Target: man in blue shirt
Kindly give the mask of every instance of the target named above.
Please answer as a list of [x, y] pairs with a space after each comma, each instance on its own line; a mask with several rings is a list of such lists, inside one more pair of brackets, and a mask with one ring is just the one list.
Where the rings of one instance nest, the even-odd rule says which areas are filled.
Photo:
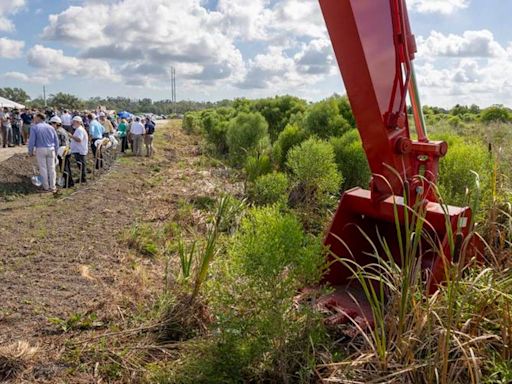
[[33, 127], [30, 134], [28, 146], [28, 152], [30, 156], [36, 156], [39, 167], [40, 174], [42, 178], [42, 184], [45, 191], [54, 193], [57, 191], [56, 186], [56, 154], [59, 147], [59, 143], [57, 135], [53, 127], [45, 122], [45, 115], [41, 113], [35, 114], [34, 121], [35, 125]]
[[148, 117], [150, 116], [146, 117], [144, 142], [146, 147], [146, 157], [152, 157], [154, 152], [153, 147], [153, 140], [155, 129], [155, 125], [153, 121]]
[[103, 125], [98, 121], [96, 115], [92, 114], [88, 114], [89, 124], [89, 135], [91, 139], [91, 147], [93, 155], [96, 160], [96, 170], [103, 166], [102, 156], [101, 152], [97, 157], [97, 148], [95, 144], [97, 140], [103, 140], [104, 129]]
[[30, 135], [30, 131], [33, 119], [33, 113], [28, 110], [26, 108], [20, 116], [23, 122], [22, 133], [23, 140], [23, 144], [26, 145], [28, 141], [28, 139]]

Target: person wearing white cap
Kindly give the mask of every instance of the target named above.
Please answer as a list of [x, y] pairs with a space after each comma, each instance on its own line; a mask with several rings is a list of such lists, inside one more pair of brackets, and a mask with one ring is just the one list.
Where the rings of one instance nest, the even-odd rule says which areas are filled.
[[98, 121], [95, 114], [88, 114], [89, 122], [89, 132], [91, 139], [91, 147], [93, 155], [96, 160], [96, 170], [103, 166], [103, 163], [101, 157], [101, 153], [97, 158], [96, 153], [97, 150], [96, 143], [97, 140], [103, 140], [104, 128]]
[[35, 125], [31, 131], [28, 146], [28, 152], [30, 156], [36, 156], [39, 167], [40, 174], [42, 178], [42, 184], [45, 191], [54, 193], [57, 191], [56, 186], [56, 171], [55, 167], [56, 159], [56, 154], [58, 150], [59, 144], [57, 135], [54, 129], [49, 124], [45, 123], [46, 116], [42, 113], [37, 113], [34, 119]]
[[63, 126], [63, 121], [57, 116], [53, 116], [49, 121], [56, 131], [58, 137], [59, 143], [59, 148], [57, 152], [57, 157], [59, 161], [59, 172], [63, 173], [64, 180], [60, 186], [67, 188], [72, 187], [74, 184], [72, 179], [71, 168], [71, 154], [69, 150], [70, 140], [68, 136], [68, 132]]
[[80, 172], [80, 176], [77, 182], [86, 183], [86, 157], [88, 153], [88, 146], [89, 138], [87, 133], [83, 125], [83, 119], [79, 116], [75, 116], [72, 120], [72, 126], [74, 130], [73, 136], [70, 134], [71, 143], [70, 145], [71, 149], [71, 153], [74, 157], [77, 163]]

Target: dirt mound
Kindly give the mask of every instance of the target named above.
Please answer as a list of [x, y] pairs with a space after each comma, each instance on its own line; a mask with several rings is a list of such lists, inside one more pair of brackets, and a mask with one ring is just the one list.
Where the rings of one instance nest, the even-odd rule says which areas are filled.
[[[16, 154], [8, 159], [0, 163], [0, 201], [14, 195], [23, 195], [37, 192], [38, 189], [32, 184], [31, 177], [39, 173], [36, 157], [29, 157], [25, 154]], [[103, 159], [103, 168], [95, 173], [97, 177], [108, 171], [115, 161], [116, 158], [114, 150], [109, 149], [104, 152]], [[94, 159], [90, 153], [87, 159], [87, 166], [89, 174], [94, 167]], [[72, 160], [72, 168], [75, 176], [79, 176], [74, 160]], [[56, 172], [59, 176], [59, 171]]]
[[0, 198], [5, 195], [17, 193], [22, 194], [33, 192], [37, 189], [31, 184], [31, 178], [34, 174], [34, 168], [37, 172], [37, 168], [35, 158], [31, 158], [24, 154], [17, 154], [0, 164]]

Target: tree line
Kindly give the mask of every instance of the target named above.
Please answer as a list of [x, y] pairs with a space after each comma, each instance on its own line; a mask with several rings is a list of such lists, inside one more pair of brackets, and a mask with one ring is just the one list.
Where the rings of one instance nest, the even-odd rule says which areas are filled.
[[[191, 111], [198, 111], [223, 107], [236, 107], [249, 101], [245, 99], [223, 100], [217, 102], [184, 100], [178, 101], [174, 106], [171, 100], [164, 100], [154, 101], [150, 98], [132, 99], [125, 97], [95, 97], [85, 100], [71, 94], [60, 92], [55, 94], [50, 94], [46, 101], [46, 106], [59, 109], [81, 110], [85, 109], [92, 110], [100, 106], [106, 107], [107, 109], [119, 111], [125, 110], [134, 113], [153, 113], [159, 115], [184, 114]], [[469, 106], [458, 104], [449, 109], [431, 106], [424, 106], [423, 110], [428, 119], [434, 122], [442, 116], [449, 118], [449, 123], [455, 126], [480, 120], [485, 123], [496, 121], [501, 122], [512, 122], [512, 109], [499, 104], [483, 109], [475, 104]], [[42, 97], [31, 99], [27, 92], [20, 88], [0, 87], [0, 96], [25, 105], [36, 108], [45, 108], [45, 102]], [[273, 98], [259, 100], [258, 104], [267, 104], [271, 106]]]

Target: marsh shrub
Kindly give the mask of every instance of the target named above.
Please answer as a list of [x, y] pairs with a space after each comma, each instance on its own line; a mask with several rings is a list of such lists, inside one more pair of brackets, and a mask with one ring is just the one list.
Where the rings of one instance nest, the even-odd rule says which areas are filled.
[[472, 172], [476, 172], [480, 180], [480, 189], [484, 194], [488, 194], [490, 179], [492, 168], [490, 158], [485, 146], [479, 143], [466, 143], [455, 137], [445, 136], [450, 145], [448, 153], [445, 157], [440, 160], [438, 185], [441, 194], [447, 203], [455, 205], [463, 205], [468, 204], [466, 193], [467, 188], [472, 196], [469, 197], [475, 197], [478, 192], [477, 183], [477, 176]]
[[272, 172], [272, 163], [269, 156], [265, 154], [262, 155], [248, 156], [245, 165], [245, 169], [247, 181], [253, 182], [259, 177], [268, 173]]
[[287, 156], [290, 149], [295, 146], [301, 143], [307, 139], [307, 132], [296, 124], [288, 124], [280, 134], [274, 144], [273, 149], [273, 157], [276, 164], [282, 169], [285, 167]]
[[249, 113], [243, 112], [230, 121], [227, 132], [227, 143], [229, 150], [229, 155], [233, 165], [240, 167], [243, 166], [248, 155], [252, 154], [257, 148], [260, 143], [268, 137], [268, 125], [264, 117], [258, 113]]
[[338, 169], [342, 174], [344, 179], [342, 189], [346, 190], [357, 186], [367, 188], [371, 177], [371, 173], [361, 140], [357, 130], [351, 130], [340, 137], [332, 137], [329, 142], [333, 148]]
[[292, 117], [305, 111], [307, 107], [307, 102], [296, 97], [285, 95], [287, 96], [277, 96], [273, 98], [260, 99], [253, 102], [252, 109], [253, 110], [262, 114], [265, 118], [269, 126], [268, 130], [271, 140], [275, 141], [280, 133], [289, 123]]
[[217, 154], [222, 155], [226, 154], [228, 150], [227, 141], [227, 132], [229, 124], [227, 120], [221, 115], [216, 111], [205, 111], [202, 116], [201, 121], [202, 127], [207, 141], [212, 145], [214, 149]]
[[319, 234], [323, 231], [326, 223], [331, 215], [330, 210], [334, 208], [338, 200], [338, 195], [343, 179], [337, 168], [332, 147], [329, 143], [312, 138], [289, 150], [287, 166], [290, 170], [291, 184], [288, 204], [300, 219], [305, 229], [312, 233]]
[[196, 134], [200, 132], [201, 125], [200, 114], [197, 112], [189, 112], [184, 115], [184, 116], [182, 124], [182, 128], [187, 134], [191, 134], [195, 133]]
[[336, 96], [335, 98], [337, 101], [339, 109], [341, 114], [348, 123], [350, 124], [352, 128], [356, 128], [356, 122], [347, 96], [344, 96], [340, 97]]
[[337, 98], [330, 98], [312, 105], [306, 113], [304, 123], [305, 128], [311, 135], [315, 135], [320, 138], [328, 138], [332, 136], [340, 136], [351, 128], [351, 124], [342, 116], [340, 109], [340, 105], [336, 99]]
[[288, 196], [287, 193], [289, 185], [288, 177], [284, 173], [276, 172], [274, 173], [268, 174], [257, 178], [253, 184], [249, 188], [248, 193], [251, 201], [258, 205], [271, 205], [276, 203], [281, 204], [286, 204]]
[[215, 273], [209, 284], [209, 301], [216, 320], [214, 327], [218, 335], [215, 347], [217, 353], [212, 366], [216, 374], [235, 382], [262, 381], [269, 380], [276, 382], [307, 382], [303, 379], [311, 374], [312, 346], [322, 335], [322, 324], [309, 305], [297, 307], [294, 300], [300, 288], [318, 282], [322, 272], [323, 260], [320, 241], [305, 235], [299, 222], [293, 215], [281, 213], [276, 206], [251, 209], [242, 222], [239, 231], [228, 247], [227, 256], [217, 263]]
[[507, 108], [501, 105], [494, 105], [482, 111], [481, 117], [481, 121], [485, 123], [500, 122], [505, 123], [512, 122], [512, 114], [509, 108]]
[[329, 143], [313, 138], [311, 138], [290, 150], [288, 156], [287, 164], [291, 171], [294, 182], [304, 191], [306, 199], [311, 198], [320, 198], [326, 194], [335, 193], [339, 191], [343, 178], [337, 169], [333, 148]]

